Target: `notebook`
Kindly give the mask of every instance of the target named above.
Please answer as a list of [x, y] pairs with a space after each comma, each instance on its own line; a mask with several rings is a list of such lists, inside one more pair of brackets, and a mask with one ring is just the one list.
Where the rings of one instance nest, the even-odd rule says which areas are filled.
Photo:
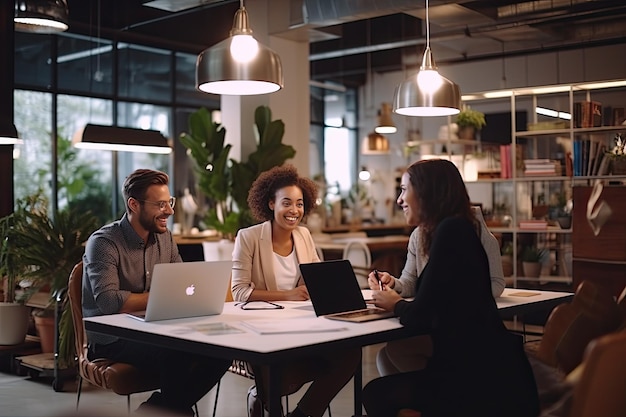
[[378, 308], [367, 306], [350, 261], [344, 259], [312, 263], [300, 264], [300, 270], [317, 316], [322, 316], [329, 319], [356, 322], [362, 322], [392, 317], [394, 313]]
[[149, 296], [146, 311], [129, 313], [127, 314], [132, 317], [146, 322], [191, 317], [221, 314], [224, 305], [232, 268], [232, 261], [199, 261], [195, 262], [170, 263], [156, 264], [154, 268]]

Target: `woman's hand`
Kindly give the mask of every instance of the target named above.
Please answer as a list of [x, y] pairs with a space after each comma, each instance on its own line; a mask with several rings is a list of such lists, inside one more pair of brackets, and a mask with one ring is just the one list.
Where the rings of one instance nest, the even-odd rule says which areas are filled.
[[382, 290], [374, 290], [372, 294], [372, 301], [376, 307], [382, 308], [388, 311], [394, 311], [395, 305], [398, 301], [402, 300], [402, 298], [396, 291]]
[[291, 290], [285, 291], [285, 300], [294, 301], [304, 301], [309, 300], [309, 296], [308, 291], [305, 285], [300, 285]]
[[389, 289], [395, 287], [395, 281], [393, 277], [389, 273], [385, 272], [377, 271], [376, 270], [369, 273], [368, 278], [368, 282], [370, 289], [375, 290], [381, 290], [380, 283], [384, 289]]

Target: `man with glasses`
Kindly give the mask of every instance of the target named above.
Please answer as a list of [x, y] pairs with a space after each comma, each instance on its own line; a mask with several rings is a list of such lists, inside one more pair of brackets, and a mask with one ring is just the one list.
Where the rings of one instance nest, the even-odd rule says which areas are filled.
[[[168, 175], [159, 171], [140, 169], [130, 174], [124, 182], [123, 191], [127, 211], [121, 219], [105, 226], [93, 233], [88, 240], [83, 258], [83, 312], [86, 317], [146, 310], [154, 264], [159, 263], [183, 262], [167, 225], [168, 218], [174, 214], [175, 197], [170, 196]], [[192, 407], [217, 383], [233, 361], [188, 354], [99, 334], [88, 332], [90, 359], [105, 358], [131, 364], [139, 368], [160, 373], [160, 392], [156, 392], [136, 411], [151, 414], [165, 412], [180, 415], [193, 415]]]

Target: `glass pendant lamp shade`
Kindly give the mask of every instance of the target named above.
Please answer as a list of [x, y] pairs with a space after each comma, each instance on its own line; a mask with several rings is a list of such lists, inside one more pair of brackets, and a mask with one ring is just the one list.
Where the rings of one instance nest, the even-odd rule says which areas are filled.
[[252, 35], [247, 12], [242, 4], [240, 8], [235, 15], [233, 26], [230, 32], [230, 37], [203, 51], [198, 57], [196, 65], [196, 83], [199, 90], [209, 93], [228, 95], [254, 95], [271, 93], [281, 89], [284, 85], [282, 68], [280, 58], [274, 51], [257, 41]]
[[150, 153], [159, 154], [167, 154], [171, 153], [172, 149], [168, 144], [167, 140], [158, 130], [148, 130], [124, 127], [87, 124], [83, 130], [78, 130], [72, 140], [73, 147], [84, 149]]
[[15, 0], [15, 7], [14, 20], [15, 30], [23, 32], [43, 33], [46, 34], [66, 31], [68, 28], [68, 8], [66, 0]]
[[368, 136], [363, 139], [361, 151], [362, 155], [385, 155], [389, 153], [390, 146], [389, 145], [389, 141], [386, 137], [381, 134], [375, 132], [371, 132]]
[[427, 47], [424, 54], [423, 62], [417, 75], [408, 78], [397, 87], [394, 94], [393, 111], [399, 114], [410, 116], [443, 116], [459, 114], [461, 106], [461, 93], [457, 84], [440, 75], [436, 69], [430, 48]]
[[392, 116], [392, 108], [390, 103], [383, 102], [379, 114], [378, 125], [375, 129], [375, 133], [386, 134], [396, 133], [397, 129], [393, 121]]

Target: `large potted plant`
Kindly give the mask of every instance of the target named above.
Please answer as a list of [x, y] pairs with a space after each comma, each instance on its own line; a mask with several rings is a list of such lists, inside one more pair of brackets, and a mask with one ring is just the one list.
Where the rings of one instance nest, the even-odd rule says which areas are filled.
[[546, 250], [538, 247], [534, 245], [529, 245], [531, 246], [526, 246], [522, 252], [522, 262], [523, 272], [525, 277], [529, 277], [538, 278], [541, 272], [542, 263], [547, 254]]
[[266, 106], [258, 106], [255, 111], [255, 124], [258, 135], [256, 150], [248, 156], [248, 161], [239, 162], [229, 158], [230, 144], [224, 144], [226, 132], [224, 127], [212, 121], [211, 114], [205, 107], [189, 115], [189, 132], [180, 134], [180, 141], [188, 150], [193, 160], [198, 189], [202, 192], [209, 202], [209, 209], [204, 220], [207, 225], [216, 229], [226, 237], [234, 237], [237, 231], [254, 223], [247, 202], [248, 191], [259, 174], [275, 166], [279, 166], [295, 155], [295, 149], [291, 146], [283, 144], [284, 124], [281, 120], [271, 120], [271, 110]]
[[[90, 212], [75, 207], [58, 211], [54, 216], [50, 215], [47, 200], [40, 192], [17, 201], [17, 208], [14, 213], [0, 220], [3, 227], [9, 225], [9, 236], [3, 243], [1, 254], [2, 260], [10, 260], [6, 265], [3, 261], [3, 270], [9, 278], [7, 284], [7, 297], [24, 301], [39, 291], [46, 291], [49, 295], [48, 303], [39, 315], [47, 315], [54, 318], [54, 309], [57, 299], [63, 301], [62, 295], [66, 288], [69, 275], [74, 265], [80, 261], [84, 250], [84, 243], [90, 235], [99, 225], [97, 218]], [[64, 307], [59, 322], [59, 357], [62, 363], [72, 363], [74, 356], [73, 329], [69, 308]]]

